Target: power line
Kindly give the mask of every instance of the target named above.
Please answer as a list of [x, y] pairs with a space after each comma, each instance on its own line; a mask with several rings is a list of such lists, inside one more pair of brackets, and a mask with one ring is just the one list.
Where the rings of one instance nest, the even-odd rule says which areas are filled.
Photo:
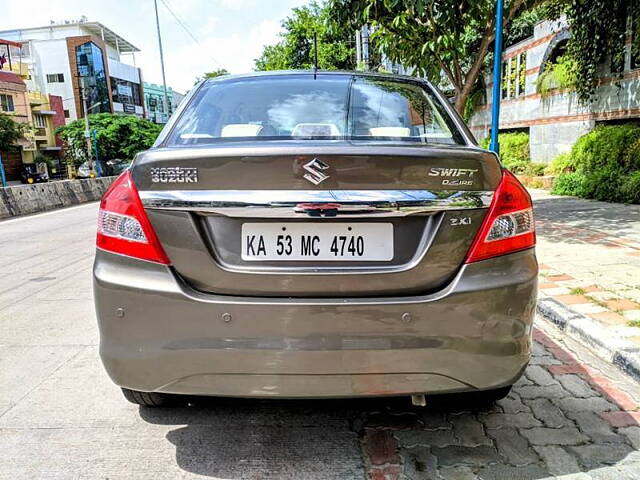
[[166, 0], [161, 0], [161, 1], [176, 21], [188, 35], [195, 43], [200, 44], [199, 40], [195, 37], [189, 28], [179, 17], [171, 8]]
[[[201, 45], [197, 38], [192, 32], [190, 28], [172, 9], [169, 4], [169, 0], [161, 0], [161, 1], [176, 21], [186, 33], [196, 44]], [[214, 57], [210, 57], [214, 64], [215, 65], [219, 65], [219, 63]]]

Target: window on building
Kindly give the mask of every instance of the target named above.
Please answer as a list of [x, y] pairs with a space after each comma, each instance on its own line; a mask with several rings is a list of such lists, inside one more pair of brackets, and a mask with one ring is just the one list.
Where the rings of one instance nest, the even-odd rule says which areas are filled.
[[64, 74], [62, 73], [59, 73], [55, 74], [47, 74], [46, 76], [48, 84], [49, 83], [64, 83]]
[[142, 105], [139, 84], [124, 80], [111, 77], [112, 97], [114, 102], [125, 104], [130, 104], [140, 106]]
[[510, 99], [517, 98], [525, 94], [526, 86], [526, 52], [523, 52], [504, 61], [502, 67], [502, 88], [501, 99]]
[[81, 88], [85, 91], [90, 114], [111, 111], [106, 73], [103, 57], [103, 52], [97, 45], [92, 42], [88, 42], [76, 47], [75, 51], [77, 68]]
[[40, 114], [34, 113], [33, 118], [34, 123], [35, 127], [40, 128], [46, 128], [47, 126], [46, 116]]
[[14, 112], [15, 110], [14, 104], [13, 97], [12, 95], [4, 94], [0, 94], [0, 110], [4, 111], [5, 112]]
[[70, 118], [70, 113], [68, 109], [64, 109], [63, 114], [64, 112], [64, 118]]

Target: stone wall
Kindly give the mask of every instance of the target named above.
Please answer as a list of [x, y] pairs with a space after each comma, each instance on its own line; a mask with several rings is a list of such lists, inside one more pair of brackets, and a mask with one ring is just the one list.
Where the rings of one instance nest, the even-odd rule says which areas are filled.
[[0, 189], [0, 219], [16, 216], [30, 214], [93, 201], [99, 200], [108, 187], [116, 177], [101, 177], [103, 178], [58, 181], [36, 184], [11, 186]]

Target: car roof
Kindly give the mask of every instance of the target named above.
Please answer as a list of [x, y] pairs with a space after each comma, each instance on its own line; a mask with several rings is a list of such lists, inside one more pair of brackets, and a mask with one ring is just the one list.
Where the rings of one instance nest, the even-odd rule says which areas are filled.
[[413, 76], [387, 73], [375, 72], [352, 71], [346, 70], [316, 70], [310, 69], [308, 70], [281, 70], [259, 71], [251, 72], [240, 74], [225, 75], [213, 78], [208, 78], [204, 81], [212, 82], [236, 79], [263, 77], [282, 76], [305, 75], [313, 75], [314, 73], [320, 76], [337, 75], [346, 76], [367, 77], [417, 81], [421, 81], [428, 82], [423, 78]]

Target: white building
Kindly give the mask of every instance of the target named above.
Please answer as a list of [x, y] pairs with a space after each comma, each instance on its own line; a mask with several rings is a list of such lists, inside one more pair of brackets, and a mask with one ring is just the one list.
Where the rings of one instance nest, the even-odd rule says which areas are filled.
[[[87, 99], [87, 106], [89, 113], [109, 112], [134, 114], [144, 118], [144, 102], [141, 71], [135, 65], [135, 52], [139, 51], [135, 46], [99, 22], [89, 22], [84, 17], [77, 21], [66, 21], [40, 27], [0, 31], [0, 38], [24, 43], [20, 58], [13, 61], [20, 61], [28, 71], [26, 82], [29, 89], [63, 97], [65, 116], [68, 122], [84, 116], [83, 89]], [[123, 63], [122, 56], [126, 54], [134, 65]]]
[[[611, 72], [611, 62], [600, 65], [595, 101], [587, 104], [582, 104], [575, 93], [554, 90], [546, 97], [537, 92], [537, 79], [552, 62], [564, 53], [571, 33], [564, 21], [542, 21], [535, 26], [533, 36], [507, 48], [503, 55], [503, 77], [500, 116], [500, 132], [523, 131], [530, 134], [531, 160], [538, 162], [549, 162], [559, 154], [569, 151], [578, 138], [592, 130], [597, 124], [640, 120], [640, 58], [633, 54], [631, 46], [632, 31], [624, 41], [626, 50], [625, 62], [622, 72]], [[470, 120], [470, 128], [479, 140], [490, 135], [492, 89], [491, 76], [485, 78], [487, 102], [478, 108]]]

